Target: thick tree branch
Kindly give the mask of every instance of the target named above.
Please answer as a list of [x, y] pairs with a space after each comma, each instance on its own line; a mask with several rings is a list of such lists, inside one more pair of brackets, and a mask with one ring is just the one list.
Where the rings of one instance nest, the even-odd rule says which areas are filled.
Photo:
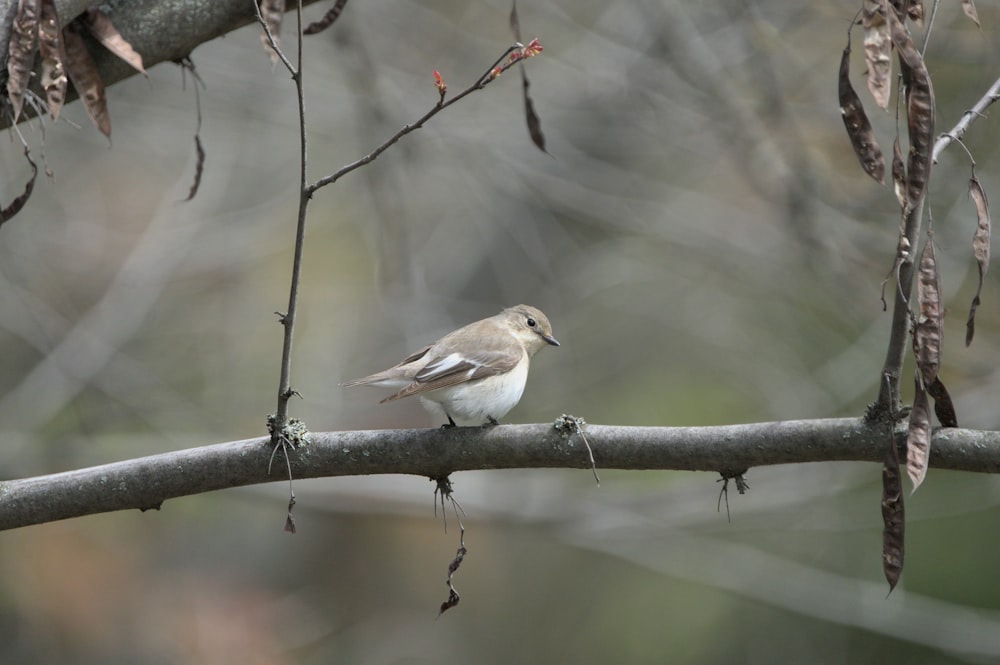
[[[284, 462], [276, 459], [269, 475], [272, 446], [268, 436], [173, 452], [57, 474], [0, 482], [0, 530], [110, 511], [157, 508], [167, 499], [227, 488], [284, 480]], [[866, 426], [861, 420], [847, 418], [791, 421], [708, 427], [639, 427], [587, 425], [586, 434], [600, 469], [711, 471], [737, 473], [755, 466], [822, 461], [867, 461], [881, 463], [885, 453], [886, 429]], [[578, 437], [566, 438], [551, 425], [533, 424], [478, 428], [355, 431], [312, 434], [310, 444], [288, 451], [295, 478], [397, 473], [439, 478], [462, 470], [533, 468], [590, 468], [585, 446]], [[1000, 432], [946, 429], [935, 432], [930, 465], [937, 468], [1000, 474]], [[896, 440], [901, 446], [906, 434], [899, 431]]]
[[[122, 36], [142, 55], [144, 64], [147, 69], [160, 62], [176, 60], [188, 56], [197, 46], [255, 21], [255, 14], [250, 0], [133, 0], [103, 7]], [[102, 79], [107, 86], [137, 73], [133, 68], [91, 40], [91, 50]], [[11, 24], [19, 0], [0, 0], [0, 59], [5, 67]], [[57, 5], [61, 22], [65, 25], [89, 6], [96, 4], [91, 0], [61, 0]], [[9, 126], [9, 118], [4, 116], [0, 118], [0, 129]], [[77, 98], [75, 92], [70, 91], [66, 101]], [[303, 0], [305, 6], [317, 0]], [[267, 59], [261, 51], [262, 62]]]

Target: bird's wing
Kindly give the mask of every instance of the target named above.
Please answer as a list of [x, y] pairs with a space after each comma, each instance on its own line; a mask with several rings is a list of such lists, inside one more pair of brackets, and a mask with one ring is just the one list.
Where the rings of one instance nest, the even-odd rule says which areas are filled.
[[507, 349], [506, 348], [481, 349], [471, 353], [454, 353], [438, 358], [433, 359], [417, 373], [412, 383], [382, 401], [390, 401], [504, 373], [512, 370], [522, 360], [523, 352], [520, 348]]
[[428, 346], [412, 354], [390, 369], [357, 379], [341, 383], [340, 386], [347, 387], [392, 381], [405, 380], [406, 372], [404, 366], [419, 360], [433, 347]]

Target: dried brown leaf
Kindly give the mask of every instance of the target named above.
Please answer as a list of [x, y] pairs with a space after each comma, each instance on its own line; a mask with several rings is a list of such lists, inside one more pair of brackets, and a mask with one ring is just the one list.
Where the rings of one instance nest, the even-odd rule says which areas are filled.
[[927, 387], [927, 392], [934, 400], [934, 411], [940, 423], [943, 427], [949, 427], [954, 428], [958, 427], [957, 417], [953, 403], [949, 393], [939, 376], [935, 381]]
[[7, 88], [8, 97], [13, 108], [15, 124], [23, 108], [24, 96], [30, 81], [34, 59], [38, 32], [39, 14], [38, 0], [20, 0], [12, 26], [8, 54], [7, 69], [8, 73]]
[[931, 442], [931, 435], [929, 401], [921, 379], [917, 377], [915, 381], [916, 389], [913, 406], [910, 414], [907, 441], [907, 472], [913, 486], [911, 493], [916, 491], [926, 476]]
[[63, 40], [66, 56], [65, 66], [70, 79], [78, 93], [84, 106], [94, 125], [106, 136], [110, 138], [111, 131], [110, 120], [107, 108], [103, 81], [81, 35], [76, 30], [75, 23], [69, 25], [63, 32]]
[[910, 20], [919, 26], [922, 26], [924, 14], [924, 9], [922, 0], [909, 0], [906, 4], [906, 14]]
[[34, 185], [38, 174], [38, 168], [34, 161], [31, 159], [29, 150], [25, 146], [24, 154], [32, 170], [32, 176], [26, 184], [22, 193], [18, 196], [8, 205], [0, 208], [0, 225], [14, 217], [25, 205], [32, 194]]
[[891, 57], [892, 45], [884, 0], [865, 0], [862, 16], [862, 24], [864, 31], [864, 48], [867, 71], [867, 86], [877, 105], [883, 109], [887, 109], [890, 101], [892, 77], [892, 62]]
[[119, 32], [112, 23], [111, 19], [98, 8], [94, 7], [87, 10], [86, 16], [87, 26], [92, 35], [101, 42], [103, 46], [134, 69], [146, 76], [142, 57]]
[[918, 311], [916, 325], [914, 331], [913, 344], [917, 368], [924, 386], [928, 386], [936, 380], [940, 362], [943, 328], [943, 312], [941, 300], [941, 291], [940, 276], [934, 249], [933, 236], [929, 234], [920, 258], [917, 289], [918, 303]]
[[901, 72], [906, 89], [908, 132], [910, 149], [907, 167], [907, 209], [912, 210], [922, 202], [930, 174], [935, 117], [935, 99], [929, 74], [923, 59], [903, 24], [893, 10], [888, 16], [893, 43], [899, 56]]
[[[286, 7], [286, 0], [259, 0], [261, 15], [267, 27], [267, 32], [262, 29], [260, 37], [263, 46], [270, 59], [272, 66], [278, 61], [278, 55], [270, 43], [272, 38], [275, 46], [280, 46], [280, 31]], [[268, 36], [268, 32], [270, 32], [270, 40]]]
[[969, 193], [975, 205], [977, 212], [977, 226], [973, 241], [973, 251], [978, 267], [979, 280], [976, 292], [971, 304], [967, 324], [966, 346], [970, 345], [974, 336], [975, 318], [976, 311], [981, 302], [980, 298], [985, 276], [988, 269], [990, 258], [991, 230], [991, 222], [988, 199], [978, 179], [974, 175], [970, 180]]
[[882, 512], [883, 520], [883, 571], [891, 592], [897, 584], [903, 568], [904, 557], [905, 511], [899, 457], [895, 439], [890, 430], [888, 450], [883, 463]]
[[965, 15], [973, 21], [981, 30], [981, 25], [979, 20], [977, 11], [973, 0], [962, 0], [962, 8]]
[[547, 152], [545, 146], [545, 138], [541, 128], [540, 120], [534, 109], [533, 101], [529, 93], [530, 84], [525, 73], [522, 65], [521, 69], [522, 77], [526, 122], [530, 137], [533, 143], [543, 152]]
[[339, 17], [347, 3], [348, 0], [337, 0], [333, 7], [318, 21], [310, 24], [303, 31], [306, 35], [316, 34], [325, 30], [331, 26]]
[[871, 124], [865, 112], [862, 104], [849, 79], [849, 66], [850, 44], [843, 50], [838, 79], [839, 102], [844, 124], [852, 145], [864, 171], [879, 183], [884, 184], [885, 164], [881, 148], [878, 144]]
[[891, 170], [893, 181], [894, 193], [905, 215], [907, 201], [906, 192], [906, 168], [904, 158], [902, 153], [898, 136], [894, 139], [893, 150], [893, 156]]
[[39, 50], [41, 58], [41, 72], [40, 83], [46, 94], [46, 101], [52, 120], [57, 120], [65, 98], [68, 82], [64, 64], [64, 52], [62, 40], [62, 31], [54, 0], [41, 0], [39, 27]]

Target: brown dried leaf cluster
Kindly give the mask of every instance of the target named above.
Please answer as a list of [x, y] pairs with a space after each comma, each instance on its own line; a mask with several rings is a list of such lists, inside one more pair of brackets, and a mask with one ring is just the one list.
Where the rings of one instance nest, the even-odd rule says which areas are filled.
[[[40, 60], [39, 84], [45, 94], [45, 103], [53, 120], [57, 120], [65, 100], [68, 82], [72, 82], [92, 122], [104, 134], [110, 138], [111, 129], [103, 82], [80, 32], [85, 29], [97, 38], [106, 48], [145, 75], [141, 57], [121, 35], [106, 15], [95, 7], [63, 28], [56, 9], [55, 0], [20, 0], [12, 26], [12, 36], [8, 50], [8, 76], [6, 88], [16, 123], [22, 111], [29, 84], [33, 75], [32, 69], [37, 52]], [[24, 205], [31, 193], [38, 168], [28, 156], [34, 174], [24, 192], [0, 211], [0, 223], [15, 215]]]

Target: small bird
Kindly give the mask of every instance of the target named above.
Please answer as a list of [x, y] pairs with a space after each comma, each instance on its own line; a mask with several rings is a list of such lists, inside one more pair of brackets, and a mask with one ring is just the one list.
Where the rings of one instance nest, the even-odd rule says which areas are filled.
[[410, 355], [394, 367], [356, 380], [345, 382], [341, 386], [369, 385], [399, 389], [380, 403], [418, 394], [425, 408], [437, 415], [443, 415], [449, 421], [444, 427], [479, 424], [495, 424], [519, 402], [525, 387], [531, 357], [546, 345], [559, 346], [559, 342], [553, 337], [550, 322], [540, 310], [524, 304], [504, 309], [500, 314], [470, 324], [448, 334], [432, 344]]

